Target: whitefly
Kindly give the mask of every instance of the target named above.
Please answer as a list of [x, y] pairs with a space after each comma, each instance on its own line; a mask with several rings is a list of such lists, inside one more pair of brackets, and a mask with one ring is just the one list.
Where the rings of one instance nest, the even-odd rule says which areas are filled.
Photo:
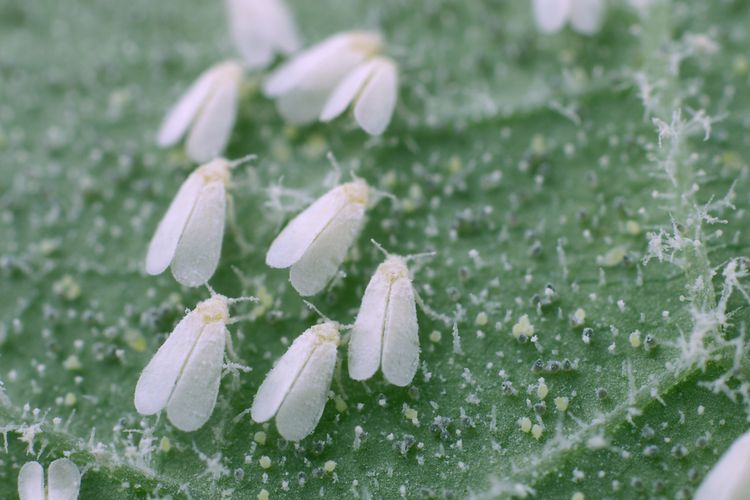
[[47, 473], [47, 481], [45, 486], [44, 469], [39, 462], [31, 461], [24, 464], [19, 471], [18, 480], [18, 493], [20, 500], [76, 500], [79, 494], [81, 475], [75, 463], [66, 458], [61, 458], [50, 463]]
[[186, 136], [185, 147], [187, 154], [193, 161], [201, 163], [214, 159], [222, 154], [229, 140], [236, 119], [240, 88], [245, 70], [239, 62], [230, 60], [219, 63], [202, 73], [167, 113], [158, 132], [157, 142], [160, 147], [168, 147], [176, 145]]
[[301, 44], [298, 30], [293, 17], [286, 4], [283, 0], [226, 0], [227, 13], [231, 37], [245, 64], [250, 69], [261, 68], [270, 64], [276, 54], [288, 55], [298, 50]]
[[267, 375], [257, 392], [251, 407], [251, 416], [254, 421], [260, 423], [265, 422], [275, 417], [276, 426], [280, 435], [290, 441], [299, 441], [312, 433], [320, 420], [326, 403], [337, 360], [337, 350], [341, 340], [338, 323], [327, 321], [310, 328], [301, 334], [292, 344]]
[[382, 55], [383, 41], [378, 33], [363, 31], [350, 31], [336, 34], [301, 52], [272, 73], [264, 83], [264, 93], [269, 97], [276, 98], [279, 111], [291, 123], [307, 123], [317, 120], [327, 122], [339, 116], [351, 105], [356, 123], [370, 135], [381, 135], [390, 123], [396, 105], [398, 90], [398, 70], [394, 61]]
[[134, 403], [137, 411], [143, 415], [152, 415], [166, 409], [168, 420], [181, 431], [194, 431], [203, 426], [211, 416], [217, 399], [224, 362], [225, 349], [229, 338], [228, 324], [230, 324], [229, 305], [239, 301], [255, 299], [249, 298], [230, 299], [220, 294], [213, 294], [210, 298], [201, 302], [180, 321], [141, 373], [135, 389]]
[[149, 246], [146, 258], [145, 269], [148, 274], [158, 275], [171, 266], [173, 275], [178, 282], [186, 286], [194, 287], [206, 283], [215, 272], [220, 258], [226, 219], [227, 189], [231, 180], [231, 169], [252, 157], [248, 157], [233, 162], [220, 158], [198, 167], [182, 184], [158, 226]]
[[314, 295], [322, 290], [334, 276], [344, 260], [349, 249], [361, 231], [365, 220], [365, 214], [370, 198], [370, 188], [362, 179], [337, 186], [325, 194], [291, 220], [271, 244], [266, 256], [266, 264], [274, 268], [290, 268], [290, 284], [303, 296]]
[[418, 368], [420, 348], [419, 343], [415, 295], [405, 258], [395, 255], [390, 255], [377, 268], [366, 289], [352, 330], [348, 348], [348, 368], [350, 377], [355, 380], [366, 380], [372, 377], [380, 367], [384, 377], [388, 382], [398, 386], [406, 386], [411, 382]]

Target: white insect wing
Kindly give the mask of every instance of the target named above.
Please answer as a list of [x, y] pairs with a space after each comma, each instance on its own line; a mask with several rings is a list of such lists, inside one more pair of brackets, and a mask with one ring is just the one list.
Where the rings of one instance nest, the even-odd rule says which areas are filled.
[[222, 372], [226, 338], [228, 334], [224, 322], [216, 321], [205, 326], [189, 358], [186, 362], [167, 405], [167, 415], [171, 423], [180, 430], [188, 432], [196, 430], [203, 426], [212, 414], [218, 394]]
[[251, 416], [255, 422], [265, 422], [275, 415], [277, 428], [282, 437], [291, 441], [299, 441], [314, 431], [323, 413], [336, 362], [339, 339], [338, 327], [330, 323], [313, 326], [300, 335], [266, 377], [257, 393], [251, 409]]
[[271, 40], [265, 39], [260, 30], [262, 22], [258, 13], [258, 5], [263, 1], [251, 0], [226, 0], [226, 5], [231, 37], [238, 51], [249, 68], [258, 68], [266, 66], [271, 62], [273, 55]]
[[134, 402], [136, 409], [140, 414], [147, 415], [155, 414], [165, 408], [180, 375], [203, 329], [204, 323], [200, 315], [195, 311], [190, 311], [178, 324], [142, 372], [136, 386]]
[[48, 500], [74, 500], [78, 498], [81, 477], [78, 468], [73, 462], [66, 458], [61, 458], [52, 462], [48, 468]]
[[391, 283], [386, 273], [380, 271], [380, 266], [373, 275], [365, 291], [350, 337], [348, 351], [348, 368], [350, 377], [355, 380], [367, 380], [375, 374], [381, 363], [383, 336], [391, 286]]
[[221, 252], [224, 231], [226, 212], [226, 195], [225, 180], [218, 179], [210, 182], [202, 188], [192, 213], [187, 223], [177, 247], [172, 265], [172, 272], [176, 280], [186, 286], [200, 286], [209, 280], [217, 268]]
[[257, 17], [266, 19], [268, 22], [262, 22], [260, 27], [264, 39], [273, 40], [273, 48], [285, 54], [290, 54], [297, 51], [301, 46], [300, 36], [294, 19], [286, 4], [283, 0], [267, 0], [263, 2], [265, 14]]
[[327, 400], [336, 362], [337, 352], [337, 345], [332, 342], [322, 342], [313, 352], [299, 376], [291, 387], [279, 409], [276, 418], [277, 429], [284, 438], [290, 441], [299, 441], [313, 432], [321, 417]]
[[44, 473], [43, 467], [37, 461], [32, 461], [24, 464], [19, 471], [18, 480], [18, 493], [20, 500], [45, 500]]
[[381, 42], [378, 34], [363, 32], [348, 32], [332, 36], [315, 46], [297, 55], [294, 59], [277, 70], [269, 77], [264, 86], [264, 93], [269, 97], [279, 97], [277, 104], [280, 112], [286, 119], [295, 123], [305, 123], [318, 118], [333, 90], [342, 79], [379, 49]]
[[308, 329], [299, 336], [267, 375], [257, 392], [251, 408], [251, 417], [256, 422], [262, 423], [273, 417], [277, 412], [286, 395], [307, 361], [315, 347], [317, 339], [312, 329]]
[[297, 50], [300, 44], [298, 33], [290, 12], [282, 0], [227, 0], [227, 8], [229, 17], [230, 31], [234, 42], [248, 67], [253, 68], [263, 67], [269, 64], [273, 58], [275, 52], [291, 53]]
[[347, 255], [349, 249], [363, 227], [365, 206], [357, 203], [349, 203], [338, 213], [307, 250], [300, 260], [290, 267], [290, 282], [301, 296], [311, 296], [323, 290], [328, 283], [334, 276]]
[[61, 458], [52, 462], [48, 468], [47, 492], [45, 496], [44, 468], [38, 462], [34, 461], [25, 463], [19, 472], [18, 481], [18, 492], [20, 500], [77, 500], [80, 487], [80, 473], [76, 465], [67, 458]]
[[391, 286], [389, 303], [385, 323], [383, 338], [382, 368], [385, 379], [392, 384], [399, 386], [405, 386], [411, 383], [419, 365], [419, 349], [418, 327], [413, 286], [407, 275], [396, 280]]
[[228, 308], [229, 300], [220, 295], [214, 295], [208, 299], [201, 302], [180, 322], [143, 371], [136, 386], [135, 405], [139, 413], [146, 415], [157, 413], [166, 407], [169, 420], [180, 430], [191, 431], [198, 429], [207, 421], [213, 411], [220, 383], [227, 332], [226, 323], [229, 318]]
[[320, 234], [346, 205], [351, 201], [347, 194], [348, 184], [344, 184], [330, 190], [290, 221], [272, 243], [266, 255], [266, 265], [275, 268], [287, 268], [299, 261], [310, 246]]
[[269, 97], [277, 97], [298, 88], [330, 88], [358, 62], [350, 63], [351, 59], [358, 59], [357, 54], [351, 54], [348, 32], [334, 35], [313, 46], [299, 53], [290, 61], [286, 63], [276, 70], [269, 76], [264, 85], [264, 94]]
[[288, 92], [296, 87], [302, 79], [306, 77], [314, 68], [318, 60], [326, 56], [329, 47], [324, 42], [298, 53], [292, 60], [287, 62], [270, 74], [263, 84], [263, 92], [266, 97], [278, 97]]
[[273, 59], [274, 54], [274, 50], [269, 40], [263, 39], [254, 24], [243, 22], [238, 22], [235, 17], [230, 17], [230, 30], [235, 45], [246, 66], [250, 69], [263, 68], [269, 65]]
[[365, 85], [356, 101], [354, 109], [354, 115], [357, 122], [364, 131], [371, 135], [379, 135], [384, 132], [391, 120], [395, 108], [398, 90], [398, 77], [396, 65], [391, 61], [385, 58], [378, 58], [372, 75]]
[[242, 76], [242, 68], [234, 62], [223, 63], [217, 75], [211, 90], [196, 117], [189, 134], [186, 144], [187, 155], [196, 162], [207, 162], [219, 156], [224, 150], [229, 139], [236, 117], [238, 104], [239, 88]]
[[154, 276], [164, 271], [173, 260], [178, 243], [189, 218], [192, 212], [203, 184], [202, 177], [194, 171], [182, 185], [159, 224], [149, 246], [146, 259], [146, 272]]
[[297, 90], [283, 95], [279, 97], [276, 104], [279, 112], [285, 120], [293, 124], [307, 124], [317, 119], [328, 99], [330, 93], [330, 89], [325, 88], [323, 89]]
[[418, 367], [419, 359], [419, 345], [415, 298], [407, 267], [400, 257], [392, 256], [379, 266], [367, 287], [351, 334], [348, 363], [350, 377], [356, 380], [366, 380], [374, 375], [381, 365], [384, 377], [389, 383], [400, 386], [405, 386], [411, 383]]
[[166, 147], [174, 145], [182, 138], [197, 114], [214, 85], [218, 73], [221, 65], [216, 65], [203, 72], [198, 78], [181, 97], [175, 105], [168, 112], [159, 130], [157, 142], [160, 147]]
[[335, 88], [328, 98], [320, 115], [320, 120], [324, 122], [330, 121], [340, 115], [354, 100], [359, 93], [366, 82], [370, 77], [377, 64], [377, 60], [371, 60], [361, 64], [344, 78]]
[[536, 24], [540, 31], [547, 33], [554, 33], [560, 31], [567, 21], [570, 13], [570, 2], [575, 0], [533, 0], [533, 11]]
[[750, 488], [750, 431], [738, 438], [722, 456], [717, 463], [709, 472], [696, 492], [694, 500], [737, 500], [746, 499]]
[[598, 32], [601, 28], [603, 23], [606, 6], [604, 0], [570, 0], [570, 20], [572, 28], [581, 34], [592, 35]]

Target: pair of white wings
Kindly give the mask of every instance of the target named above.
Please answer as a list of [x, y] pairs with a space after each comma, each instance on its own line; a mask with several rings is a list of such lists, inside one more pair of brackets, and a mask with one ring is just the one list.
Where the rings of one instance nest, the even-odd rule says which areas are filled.
[[183, 184], [168, 209], [150, 243], [146, 260], [146, 271], [153, 275], [161, 273], [171, 264], [173, 274], [176, 280], [186, 286], [198, 286], [208, 281], [217, 268], [221, 251], [225, 223], [226, 203], [226, 189], [223, 181], [217, 180], [205, 183], [201, 175], [193, 172]]
[[601, 27], [603, 21], [605, 8], [605, 0], [534, 0], [533, 9], [535, 20], [540, 30], [547, 33], [556, 33], [569, 21], [574, 29], [580, 33], [587, 34], [596, 33]]
[[138, 412], [144, 415], [154, 414], [166, 407], [169, 421], [182, 431], [192, 431], [201, 427], [208, 419], [213, 411], [218, 393], [223, 365], [226, 339], [228, 332], [223, 322], [204, 323], [199, 313], [191, 311], [180, 322], [143, 371], [138, 381], [135, 392], [135, 405]]
[[162, 123], [157, 139], [159, 146], [166, 147], [177, 144], [190, 128], [186, 144], [186, 152], [191, 159], [199, 163], [207, 162], [221, 155], [229, 139], [236, 117], [242, 70], [235, 62], [224, 62], [216, 65], [203, 72], [199, 77], [170, 110]]
[[18, 492], [20, 500], [74, 500], [78, 498], [80, 483], [80, 472], [74, 463], [65, 457], [54, 461], [48, 466], [48, 478], [47, 493], [45, 497], [44, 472], [43, 467], [36, 461], [28, 462], [20, 469], [18, 479]]
[[284, 118], [293, 123], [307, 123], [317, 119], [332, 90], [343, 77], [366, 59], [366, 55], [352, 46], [352, 40], [349, 33], [339, 33], [302, 52], [273, 72], [264, 83], [263, 91], [267, 97], [278, 98], [277, 105]]
[[361, 230], [364, 222], [365, 205], [351, 201], [345, 191], [346, 184], [335, 188], [324, 195], [290, 221], [273, 242], [267, 253], [266, 262], [271, 268], [290, 268], [290, 282], [300, 295], [307, 296], [320, 292], [335, 274], [346, 256], [348, 250]]
[[337, 357], [337, 345], [333, 342], [320, 342], [313, 329], [308, 329], [294, 341], [290, 347], [268, 374], [259, 388], [252, 405], [251, 412], [252, 419], [257, 422], [264, 422], [276, 416], [277, 429], [281, 436], [290, 441], [298, 441], [312, 433], [320, 419], [326, 403]]
[[340, 115], [354, 101], [353, 111], [355, 119], [362, 129], [371, 135], [379, 135], [383, 133], [390, 122], [396, 103], [398, 84], [398, 76], [395, 64], [389, 59], [382, 57], [376, 57], [357, 67], [339, 83], [328, 98], [320, 114], [320, 121], [328, 122]]
[[300, 48], [300, 41], [296, 26], [288, 9], [282, 0], [226, 0], [231, 35], [236, 46], [246, 64], [250, 68], [266, 67], [271, 62], [276, 52], [291, 54]]
[[280, 112], [289, 121], [295, 123], [306, 123], [317, 119], [326, 122], [338, 116], [354, 101], [354, 117], [365, 131], [373, 135], [380, 135], [389, 123], [395, 106], [398, 89], [398, 79], [396, 66], [391, 60], [384, 57], [371, 57], [370, 50], [376, 50], [380, 43], [380, 37], [373, 33], [340, 33], [303, 52], [271, 75], [264, 85], [264, 93], [270, 97], [277, 97]]
[[391, 283], [385, 273], [376, 271], [367, 287], [349, 340], [348, 365], [350, 377], [355, 380], [366, 380], [373, 376], [380, 365], [387, 382], [399, 386], [405, 386], [411, 383], [419, 364], [419, 342], [415, 298], [412, 284], [407, 277], [402, 277]]

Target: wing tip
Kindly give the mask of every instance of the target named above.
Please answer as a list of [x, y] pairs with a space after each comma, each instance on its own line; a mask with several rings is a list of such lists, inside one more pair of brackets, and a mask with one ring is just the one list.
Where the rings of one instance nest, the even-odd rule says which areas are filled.
[[295, 442], [301, 441], [303, 439], [312, 434], [315, 428], [314, 426], [309, 429], [296, 429], [292, 426], [288, 426], [284, 423], [278, 421], [277, 418], [276, 423], [277, 431], [282, 437], [288, 441]]
[[177, 414], [174, 409], [167, 405], [167, 418], [174, 427], [183, 432], [193, 432], [201, 428], [209, 419], [211, 415], [202, 416], [188, 412], [180, 412]]
[[154, 404], [150, 397], [148, 398], [140, 393], [137, 387], [133, 402], [137, 412], [141, 415], [146, 416], [154, 415], [163, 409], [165, 405], [158, 404]]
[[[347, 353], [349, 377], [353, 380], [358, 381], [364, 381], [373, 377], [379, 368], [381, 352], [373, 352], [373, 356], [363, 356], [362, 349], [355, 347], [352, 341], [354, 333], [353, 331], [350, 339], [349, 348]], [[361, 360], [370, 360], [369, 363]], [[375, 363], [372, 362], [374, 357]]]
[[320, 287], [306, 287], [306, 285], [302, 285], [298, 283], [295, 283], [291, 278], [290, 281], [293, 287], [301, 297], [310, 297], [315, 295], [320, 292], [325, 288], [325, 284]]
[[80, 472], [75, 463], [66, 457], [62, 457], [51, 462], [48, 468], [49, 484], [50, 493], [49, 497], [52, 498], [51, 493], [57, 489], [59, 494], [68, 492], [72, 490], [77, 491], [80, 487], [80, 481], [81, 477]]
[[353, 370], [351, 363], [349, 366], [349, 376], [352, 380], [359, 381], [364, 381], [368, 380], [373, 377], [377, 370], [373, 370], [371, 374], [366, 371], [357, 369]]
[[415, 375], [411, 375], [408, 379], [404, 378], [403, 380], [392, 377], [384, 374], [384, 378], [389, 384], [394, 385], [400, 387], [405, 387], [410, 385], [413, 380], [414, 376]]
[[266, 265], [272, 268], [277, 269], [285, 269], [290, 267], [293, 263], [289, 263], [282, 258], [274, 249], [272, 245], [266, 255], [265, 261]]
[[388, 383], [401, 387], [405, 387], [411, 384], [418, 370], [419, 362], [417, 357], [415, 364], [414, 363], [406, 369], [403, 368], [396, 370], [387, 366], [388, 365], [383, 366], [383, 376]]
[[169, 266], [169, 262], [163, 264], [159, 262], [155, 262], [151, 259], [147, 257], [147, 259], [144, 268], [145, 272], [149, 275], [154, 276], [162, 274]]
[[261, 409], [256, 405], [256, 401], [254, 401], [250, 409], [250, 415], [253, 422], [258, 423], [262, 423], [266, 422], [272, 418], [274, 414], [268, 414], [269, 412]]
[[172, 274], [176, 281], [184, 286], [192, 288], [204, 285], [212, 276], [215, 269], [209, 273], [202, 273], [192, 269], [189, 271], [184, 271], [180, 269], [176, 269], [172, 265]]

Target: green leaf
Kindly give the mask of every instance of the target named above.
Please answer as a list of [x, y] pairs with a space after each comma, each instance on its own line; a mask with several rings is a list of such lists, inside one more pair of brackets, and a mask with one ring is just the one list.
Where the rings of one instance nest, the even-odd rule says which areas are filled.
[[[68, 454], [84, 472], [80, 498], [219, 497], [254, 498], [265, 488], [272, 497], [495, 497], [530, 493], [542, 498], [688, 497], [732, 441], [746, 430], [750, 411], [746, 325], [748, 174], [748, 4], [739, 0], [682, 3], [654, 0], [640, 12], [624, 2], [611, 5], [602, 33], [590, 38], [566, 30], [554, 36], [537, 33], [526, 2], [455, 1], [291, 2], [306, 40], [312, 43], [338, 30], [380, 28], [401, 68], [400, 99], [392, 126], [379, 140], [365, 136], [347, 115], [327, 125], [289, 128], [259, 91], [262, 74], [252, 75], [243, 90], [241, 114], [226, 156], [258, 155], [254, 165], [237, 169], [232, 187], [237, 222], [228, 233], [213, 287], [227, 296], [260, 295], [264, 302], [234, 306], [233, 314], [253, 317], [230, 327], [240, 363], [253, 370], [227, 369], [212, 419], [197, 433], [181, 433], [164, 418], [138, 416], [131, 400], [139, 373], [182, 315], [209, 292], [179, 287], [169, 274], [149, 278], [142, 270], [146, 246], [162, 213], [192, 167], [180, 149], [160, 151], [153, 140], [164, 111], [205, 67], [233, 55], [220, 3], [41, 1], [0, 3], [0, 169], [0, 382], [0, 493], [14, 495], [18, 470], [28, 460], [50, 461]], [[350, 171], [401, 200], [383, 199], [373, 210], [341, 278], [312, 301], [323, 313], [343, 323], [352, 323], [366, 284], [382, 256], [368, 241], [371, 237], [395, 253], [438, 252], [415, 268], [414, 282], [426, 306], [419, 314], [423, 364], [409, 389], [386, 385], [380, 375], [363, 385], [342, 377], [315, 433], [298, 444], [284, 442], [271, 425], [252, 424], [247, 410], [263, 377], [294, 338], [317, 320], [287, 283], [287, 273], [264, 266], [265, 251], [285, 220], [332, 185], [331, 151], [347, 179]], [[534, 330], [533, 338], [515, 339], [512, 330], [525, 314]]]

